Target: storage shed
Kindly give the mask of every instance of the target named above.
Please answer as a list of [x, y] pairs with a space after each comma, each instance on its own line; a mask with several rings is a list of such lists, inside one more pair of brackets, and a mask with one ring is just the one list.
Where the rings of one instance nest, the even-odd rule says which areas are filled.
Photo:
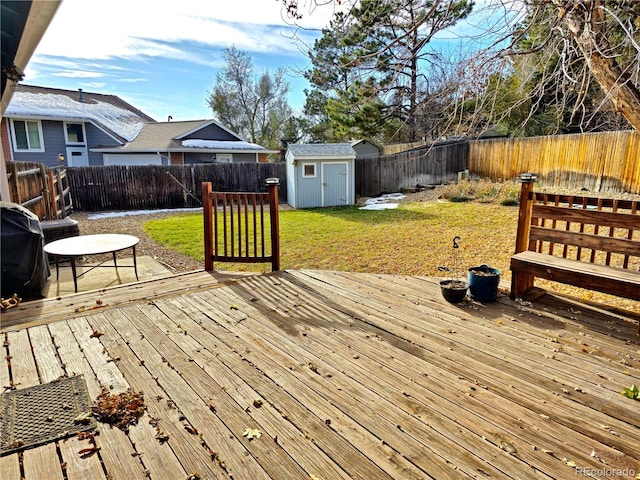
[[356, 153], [350, 143], [337, 143], [333, 144], [289, 144], [285, 158], [287, 169], [287, 197], [289, 205], [295, 208], [309, 208], [351, 205], [355, 205], [355, 161]]
[[355, 151], [358, 158], [374, 156], [377, 156], [381, 154], [381, 150], [380, 147], [364, 139], [358, 140], [352, 140], [351, 144]]

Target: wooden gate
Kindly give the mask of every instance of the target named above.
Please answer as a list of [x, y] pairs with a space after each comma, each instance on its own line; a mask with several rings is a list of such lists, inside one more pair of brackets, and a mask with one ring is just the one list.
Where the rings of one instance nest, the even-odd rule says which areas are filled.
[[51, 219], [58, 219], [63, 218], [69, 215], [73, 208], [70, 192], [69, 182], [66, 169], [58, 169], [54, 170], [48, 170], [48, 180], [50, 203]]
[[204, 220], [205, 271], [214, 270], [214, 262], [265, 263], [271, 263], [273, 272], [280, 269], [279, 221], [278, 208], [278, 194], [279, 178], [270, 178], [266, 180], [268, 193], [241, 193], [213, 192], [211, 182], [202, 182], [202, 197]]

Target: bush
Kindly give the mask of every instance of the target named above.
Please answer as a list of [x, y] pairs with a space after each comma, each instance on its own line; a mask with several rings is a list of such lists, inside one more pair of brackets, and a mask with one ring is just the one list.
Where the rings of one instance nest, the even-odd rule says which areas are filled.
[[442, 196], [446, 199], [452, 202], [467, 202], [473, 200], [475, 197], [475, 182], [464, 181], [460, 183], [451, 185], [449, 186], [443, 191]]
[[500, 205], [507, 206], [515, 206], [519, 205], [520, 190], [518, 186], [509, 184], [499, 184], [486, 180], [481, 180], [477, 181], [465, 181], [447, 186], [442, 193], [442, 197], [452, 202], [465, 202], [476, 201], [482, 203], [491, 203], [497, 201]]
[[518, 206], [520, 199], [520, 190], [515, 187], [509, 187], [505, 189], [502, 192], [500, 204], [504, 206]]

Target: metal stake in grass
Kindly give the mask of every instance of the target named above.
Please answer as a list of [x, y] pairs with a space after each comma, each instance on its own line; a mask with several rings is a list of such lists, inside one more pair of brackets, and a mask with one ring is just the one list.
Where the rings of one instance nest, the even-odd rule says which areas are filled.
[[438, 270], [442, 272], [449, 272], [451, 282], [462, 282], [463, 277], [462, 273], [460, 269], [459, 250], [460, 246], [459, 246], [458, 242], [461, 241], [461, 237], [455, 236], [452, 241], [451, 265], [450, 267], [444, 266], [439, 266]]
[[457, 276], [459, 280], [461, 277], [459, 269], [459, 246], [457, 242], [462, 239], [458, 236], [455, 236], [452, 241], [453, 245], [452, 246], [453, 250], [452, 251], [453, 275]]

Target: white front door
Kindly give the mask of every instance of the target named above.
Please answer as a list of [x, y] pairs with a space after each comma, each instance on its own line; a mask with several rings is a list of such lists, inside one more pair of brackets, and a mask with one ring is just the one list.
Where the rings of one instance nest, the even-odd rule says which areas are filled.
[[67, 166], [89, 166], [88, 153], [86, 148], [80, 148], [66, 147], [67, 161]]

